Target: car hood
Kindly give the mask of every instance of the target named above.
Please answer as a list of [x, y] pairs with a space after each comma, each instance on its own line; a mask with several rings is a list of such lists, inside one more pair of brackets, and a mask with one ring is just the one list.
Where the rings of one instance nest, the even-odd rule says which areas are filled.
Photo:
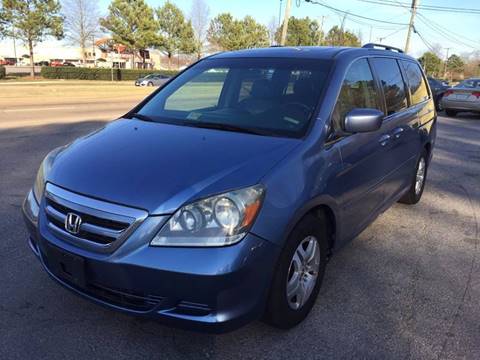
[[47, 181], [75, 192], [88, 196], [116, 203], [145, 209], [152, 214], [168, 214], [173, 212], [184, 203], [200, 198], [233, 189], [257, 184], [261, 179], [275, 164], [289, 153], [301, 141], [297, 139], [261, 136], [250, 134], [149, 122], [131, 119], [121, 119], [110, 123], [99, 130], [75, 141], [58, 154], [47, 177]]

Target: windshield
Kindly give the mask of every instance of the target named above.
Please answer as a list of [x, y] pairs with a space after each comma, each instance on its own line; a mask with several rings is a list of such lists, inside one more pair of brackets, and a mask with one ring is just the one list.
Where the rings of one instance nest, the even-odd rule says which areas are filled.
[[469, 79], [463, 81], [454, 87], [474, 88], [480, 87], [480, 80], [473, 79]]
[[156, 121], [188, 126], [203, 126], [210, 125], [218, 129], [253, 132], [277, 136], [287, 136], [298, 137], [304, 133], [317, 104], [321, 92], [324, 87], [327, 74], [330, 67], [330, 61], [309, 59], [269, 58], [207, 59], [189, 69], [164, 87], [138, 111], [139, 115]]

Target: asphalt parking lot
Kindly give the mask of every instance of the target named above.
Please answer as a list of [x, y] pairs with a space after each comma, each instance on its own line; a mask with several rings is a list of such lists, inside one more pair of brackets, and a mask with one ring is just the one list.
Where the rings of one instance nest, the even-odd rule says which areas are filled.
[[480, 118], [467, 114], [453, 118], [439, 117], [437, 143], [422, 201], [416, 206], [395, 205], [352, 242], [335, 254], [328, 266], [320, 296], [312, 312], [305, 322], [289, 332], [273, 329], [260, 322], [253, 323], [235, 332], [218, 336], [194, 333], [169, 328], [152, 321], [130, 317], [94, 305], [66, 291], [51, 280], [28, 248], [20, 209], [23, 198], [32, 184], [40, 161], [50, 149], [64, 144], [103, 125], [93, 111], [69, 121], [67, 115], [45, 124], [23, 120], [16, 126], [15, 113], [0, 113], [0, 359], [46, 358], [50, 359], [79, 358], [126, 359], [147, 358], [176, 359], [269, 359], [353, 358], [424, 359], [480, 359], [480, 224]]

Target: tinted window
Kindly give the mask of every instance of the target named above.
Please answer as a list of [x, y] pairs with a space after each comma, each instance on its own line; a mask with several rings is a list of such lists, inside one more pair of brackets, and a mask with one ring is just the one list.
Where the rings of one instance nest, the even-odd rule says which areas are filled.
[[301, 136], [306, 129], [317, 104], [332, 62], [326, 60], [287, 58], [276, 59], [266, 58], [226, 58], [204, 60], [185, 71], [165, 86], [148, 102], [138, 112], [160, 122], [166, 122], [186, 126], [215, 126], [249, 132], [253, 131], [264, 134], [287, 136]]
[[402, 61], [402, 65], [404, 69], [406, 76], [410, 92], [412, 104], [417, 104], [429, 98], [427, 87], [422, 73], [419, 66], [415, 63], [406, 61]]
[[366, 59], [360, 59], [353, 63], [346, 74], [339, 97], [336, 104], [333, 115], [333, 125], [336, 130], [341, 130], [344, 118], [348, 112], [355, 108], [379, 108], [374, 80], [370, 67]]
[[387, 115], [390, 115], [407, 108], [407, 102], [406, 91], [400, 69], [395, 59], [383, 58], [373, 58], [375, 68], [384, 92], [387, 110]]

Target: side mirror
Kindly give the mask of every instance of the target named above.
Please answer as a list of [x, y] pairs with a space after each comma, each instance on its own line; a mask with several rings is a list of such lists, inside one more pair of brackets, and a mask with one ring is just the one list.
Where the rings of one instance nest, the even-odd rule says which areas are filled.
[[367, 132], [375, 131], [380, 129], [384, 117], [384, 113], [379, 110], [371, 108], [355, 108], [348, 113], [345, 118], [344, 123], [344, 127], [345, 131], [350, 133]]

